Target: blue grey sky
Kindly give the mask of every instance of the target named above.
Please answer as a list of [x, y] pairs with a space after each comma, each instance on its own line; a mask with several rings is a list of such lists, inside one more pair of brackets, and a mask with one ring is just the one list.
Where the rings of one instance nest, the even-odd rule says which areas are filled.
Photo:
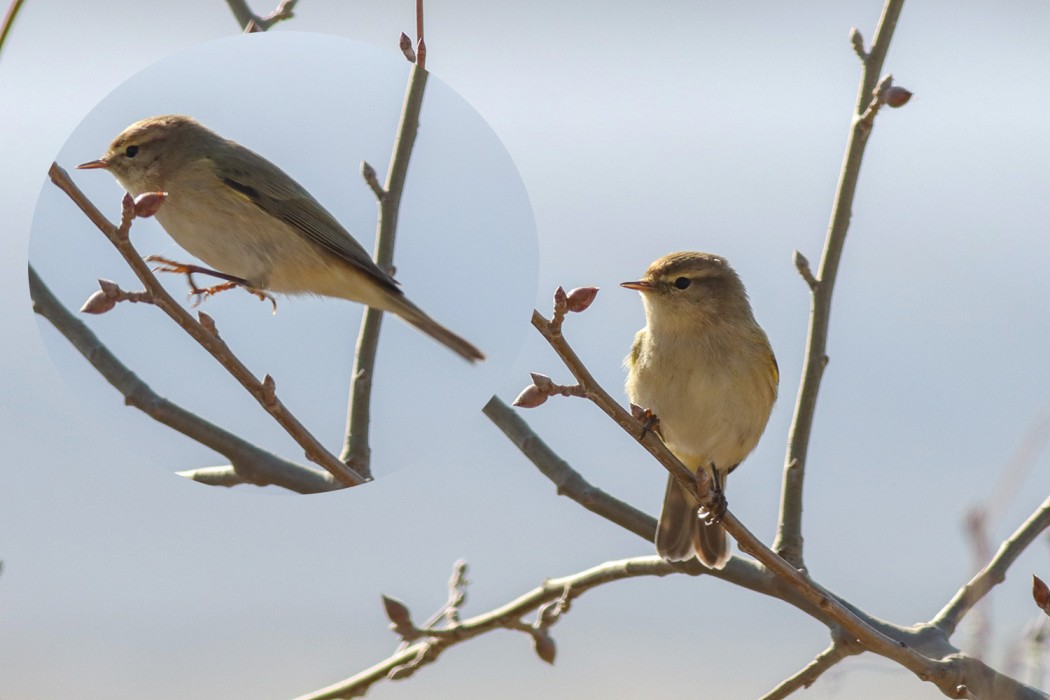
[[[121, 275], [114, 255], [79, 252], [93, 232], [44, 181], [56, 155], [73, 164], [95, 157], [116, 131], [161, 103], [194, 75], [188, 71], [106, 101], [126, 81], [171, 55], [206, 56], [238, 29], [223, 1], [199, 0], [147, 9], [127, 0], [96, 7], [59, 0], [28, 0], [0, 57], [0, 118], [6, 133], [2, 179], [6, 217], [0, 291], [11, 303], [4, 330], [0, 534], [0, 695], [5, 697], [166, 698], [292, 697], [349, 675], [385, 657], [396, 646], [378, 600], [382, 592], [399, 598], [421, 617], [440, 605], [454, 560], [471, 563], [468, 613], [487, 611], [549, 578], [652, 551], [651, 546], [562, 498], [475, 409], [466, 394], [438, 412], [443, 423], [384, 421], [389, 468], [374, 485], [326, 496], [265, 498], [252, 489], [214, 490], [173, 477], [171, 471], [220, 461], [122, 406], [120, 398], [33, 318], [23, 273], [27, 256], [70, 304], [83, 301], [96, 277]], [[860, 74], [847, 34], [854, 24], [870, 42], [879, 2], [805, 3], [493, 3], [447, 0], [427, 8], [428, 67], [450, 92], [433, 91], [435, 131], [479, 119], [466, 133], [482, 143], [432, 141], [430, 158], [420, 151], [420, 205], [463, 197], [467, 210], [526, 230], [532, 214], [483, 211], [490, 200], [437, 166], [449, 157], [488, 157], [479, 182], [527, 190], [538, 240], [538, 274], [528, 270], [531, 238], [493, 231], [464, 242], [462, 253], [483, 259], [471, 272], [487, 315], [472, 314], [432, 275], [428, 237], [401, 238], [398, 272], [411, 296], [451, 326], [474, 330], [499, 351], [468, 389], [512, 399], [533, 370], [567, 381], [568, 374], [502, 293], [547, 310], [554, 286], [600, 285], [593, 308], [566, 323], [566, 333], [599, 380], [621, 396], [623, 357], [644, 317], [636, 294], [616, 287], [668, 251], [698, 248], [726, 255], [741, 274], [781, 364], [781, 397], [757, 452], [736, 472], [727, 496], [734, 513], [767, 542], [774, 534], [785, 440], [801, 367], [809, 298], [790, 260], [795, 249], [818, 261]], [[810, 455], [804, 527], [808, 564], [817, 581], [876, 615], [904, 624], [930, 618], [973, 572], [962, 516], [996, 489], [1007, 465], [1050, 409], [1046, 353], [1050, 308], [1045, 71], [1050, 8], [1036, 1], [1002, 5], [936, 2], [906, 5], [885, 68], [916, 95], [904, 109], [881, 112], [867, 151], [835, 298], [829, 356]], [[557, 664], [541, 664], [524, 635], [501, 631], [457, 648], [410, 680], [377, 686], [376, 698], [760, 696], [827, 646], [826, 629], [783, 604], [712, 580], [681, 578], [625, 582], [584, 595], [555, 629]], [[227, 61], [200, 75], [202, 90], [183, 93], [209, 125], [282, 163], [370, 246], [374, 212], [355, 171], [362, 156], [385, 164], [404, 79], [395, 39], [414, 26], [411, 3], [301, 1], [295, 19], [274, 33], [314, 32], [319, 56], [336, 36], [369, 45], [367, 65], [392, 66], [389, 80], [350, 84], [356, 66], [320, 65], [289, 80]], [[252, 298], [208, 301], [224, 332], [251, 340], [252, 366], [273, 373], [328, 445], [338, 449], [348, 362], [340, 355], [359, 313], [349, 304], [300, 298], [282, 302], [276, 320]], [[255, 406], [227, 391], [201, 396], [192, 385], [221, 380], [187, 343], [159, 338], [164, 326], [136, 307], [90, 321], [102, 335], [113, 334], [160, 392], [196, 406], [268, 446], [298, 456]], [[584, 401], [562, 399], [525, 415], [552, 447], [599, 486], [654, 514], [663, 492], [664, 471]], [[803, 695], [807, 698], [936, 698], [940, 693], [891, 665], [866, 655], [846, 662]], [[995, 666], [1010, 666], [1009, 646], [1033, 617], [1029, 576], [1050, 573], [1044, 546], [1035, 545], [991, 599]], [[1046, 455], [1036, 449], [1027, 475], [992, 525], [996, 541], [1006, 536], [1044, 499], [1050, 486]], [[400, 324], [388, 323], [384, 340], [416, 344], [423, 358], [407, 379], [461, 385], [459, 360]], [[318, 93], [363, 140], [335, 128], [320, 147], [306, 143], [293, 123], [332, 128], [283, 94], [316, 80], [333, 88]], [[31, 223], [42, 191], [57, 233], [71, 238], [68, 259]], [[77, 173], [96, 201], [115, 212], [120, 190], [102, 173]], [[170, 244], [151, 222], [135, 225], [157, 253]], [[374, 89], [374, 103], [355, 113], [350, 96]], [[192, 368], [193, 384], [166, 370], [170, 361]], [[402, 231], [427, 229], [429, 209]], [[341, 164], [326, 163], [330, 147], [346, 151]], [[391, 370], [391, 398], [402, 376]]]

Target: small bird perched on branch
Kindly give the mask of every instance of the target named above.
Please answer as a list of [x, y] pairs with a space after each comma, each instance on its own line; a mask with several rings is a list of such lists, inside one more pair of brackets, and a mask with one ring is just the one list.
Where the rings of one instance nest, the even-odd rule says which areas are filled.
[[637, 333], [630, 355], [624, 360], [628, 371], [626, 390], [631, 402], [652, 412], [658, 425], [656, 429], [671, 452], [690, 470], [708, 469], [721, 511], [709, 512], [705, 520], [699, 516], [700, 502], [673, 478], [669, 477], [655, 543], [660, 555], [670, 561], [686, 561], [696, 556], [709, 567], [723, 568], [729, 557], [725, 531], [717, 522], [725, 510], [721, 490], [729, 473], [754, 450], [764, 430], [777, 395], [779, 376], [777, 363], [765, 333], [755, 321], [743, 282], [722, 256], [699, 252], [678, 252], [663, 257], [652, 263], [640, 281], [624, 282], [621, 286], [641, 292], [647, 325]]
[[193, 292], [207, 294], [237, 285], [257, 292], [261, 290], [292, 294], [313, 294], [347, 299], [393, 313], [470, 361], [484, 360], [483, 353], [466, 340], [439, 324], [404, 296], [395, 279], [377, 266], [362, 246], [296, 181], [262, 156], [211, 131], [189, 116], [163, 115], [135, 122], [118, 135], [101, 158], [77, 166], [82, 169], [107, 169], [132, 196], [159, 191], [167, 195], [155, 218], [181, 247], [215, 269], [166, 262], [166, 271], [207, 274], [226, 280], [226, 284]]

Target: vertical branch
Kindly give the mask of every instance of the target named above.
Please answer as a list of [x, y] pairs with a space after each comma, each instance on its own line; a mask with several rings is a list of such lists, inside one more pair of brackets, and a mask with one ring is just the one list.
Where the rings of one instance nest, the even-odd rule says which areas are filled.
[[[777, 537], [773, 549], [796, 567], [804, 568], [801, 526], [803, 480], [817, 397], [824, 369], [828, 361], [826, 347], [833, 290], [848, 228], [864, 150], [872, 128], [872, 121], [861, 118], [872, 102], [872, 97], [904, 0], [887, 0], [869, 52], [864, 53], [856, 29], [851, 38], [862, 63], [862, 73], [856, 107], [830, 219], [823, 255], [817, 277], [807, 279], [812, 293], [810, 318], [804, 366], [787, 445]], [[799, 254], [795, 260], [801, 272], [809, 266]]]
[[416, 26], [417, 48], [417, 64], [422, 69], [426, 69], [426, 49], [424, 37], [423, 0], [416, 0]]
[[[412, 67], [385, 185], [380, 188], [377, 184], [371, 183], [379, 201], [379, 214], [374, 256], [378, 266], [385, 270], [393, 270], [393, 258], [399, 209], [411, 154], [418, 131], [419, 117], [428, 73], [417, 62]], [[365, 311], [358, 337], [352, 374], [344, 448], [340, 456], [343, 462], [363, 474], [370, 475], [369, 425], [372, 381], [383, 314], [380, 310], [368, 307]]]

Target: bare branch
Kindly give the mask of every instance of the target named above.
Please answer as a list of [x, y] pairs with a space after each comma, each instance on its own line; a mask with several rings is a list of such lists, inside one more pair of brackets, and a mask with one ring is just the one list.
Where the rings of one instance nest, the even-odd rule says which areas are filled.
[[862, 650], [846, 638], [837, 638], [824, 651], [797, 673], [785, 680], [760, 699], [763, 700], [781, 700], [788, 697], [796, 691], [809, 687], [825, 672], [847, 657], [858, 653]]
[[993, 559], [953, 596], [952, 600], [932, 619], [931, 624], [944, 631], [946, 635], [951, 635], [965, 614], [975, 605], [996, 585], [1004, 580], [1008, 569], [1029, 544], [1050, 525], [1050, 498], [1047, 498], [1034, 512], [1001, 546]]
[[259, 381], [233, 353], [218, 335], [195, 319], [178, 303], [173, 299], [156, 279], [129, 240], [128, 234], [134, 215], [134, 204], [130, 196], [125, 196], [122, 211], [122, 221], [119, 227], [111, 224], [70, 179], [65, 170], [53, 163], [49, 171], [49, 176], [89, 218], [119, 251], [153, 299], [153, 303], [163, 311], [217, 360], [259, 403], [304, 450], [307, 458], [325, 469], [346, 486], [363, 484], [367, 479], [338, 460], [300, 423], [264, 383]]
[[[411, 155], [417, 135], [427, 77], [427, 72], [417, 64], [412, 66], [385, 185], [380, 188], [372, 169], [372, 181], [368, 183], [375, 193], [379, 204], [379, 214], [374, 256], [375, 262], [381, 269], [392, 270], [399, 211]], [[371, 474], [369, 435], [372, 380], [374, 372], [383, 312], [368, 306], [364, 313], [357, 340], [349, 399], [344, 445], [340, 458], [346, 465], [367, 476]], [[369, 168], [362, 168], [365, 179], [369, 181]]]
[[[442, 629], [418, 630], [424, 638], [400, 650], [388, 658], [350, 678], [320, 690], [301, 696], [296, 700], [332, 700], [363, 696], [371, 686], [385, 678], [404, 678], [436, 660], [445, 649], [497, 629], [523, 630], [523, 625], [535, 629], [531, 623], [522, 623], [522, 617], [541, 608], [544, 604], [563, 599], [567, 602], [598, 586], [620, 580], [642, 576], [664, 576], [678, 570], [657, 557], [641, 557], [632, 559], [608, 562], [579, 573], [564, 577], [546, 580], [543, 584], [499, 608]], [[553, 622], [553, 618], [547, 622], [547, 626]]]
[[654, 518], [605, 492], [589, 483], [564, 460], [554, 453], [520, 416], [497, 397], [493, 396], [485, 406], [482, 411], [536, 467], [556, 485], [558, 495], [566, 496], [579, 503], [586, 508], [650, 542], [655, 538], [656, 522]]
[[[54, 296], [31, 265], [29, 271], [29, 285], [34, 311], [49, 321], [92, 365], [106, 380], [124, 396], [126, 404], [137, 408], [155, 420], [216, 451], [231, 461], [232, 467], [227, 470], [235, 472], [240, 482], [259, 485], [276, 484], [297, 492], [308, 493], [333, 490], [341, 486], [328, 474], [286, 461], [207, 421], [158, 395], [114, 355], [85, 324], [73, 316]], [[196, 477], [198, 471], [182, 474], [206, 483], [212, 483], [210, 479]]]
[[265, 17], [261, 17], [253, 13], [248, 6], [246, 0], [226, 0], [239, 26], [247, 33], [266, 31], [277, 22], [293, 18], [293, 9], [299, 0], [283, 0], [274, 11]]
[[416, 63], [420, 69], [426, 70], [426, 58], [427, 52], [424, 31], [424, 4], [423, 0], [416, 0], [416, 28], [417, 46], [416, 50], [417, 58]]
[[[797, 568], [804, 568], [802, 529], [802, 493], [809, 444], [820, 384], [827, 361], [826, 351], [832, 296], [850, 218], [864, 150], [872, 129], [857, 118], [852, 125], [834, 201], [823, 254], [815, 286], [807, 279], [812, 291], [812, 305], [804, 364], [786, 451], [777, 539], [772, 548]], [[865, 54], [859, 31], [851, 32], [851, 42], [862, 60], [862, 72], [855, 112], [859, 117], [868, 109], [904, 0], [886, 0], [870, 51]]]

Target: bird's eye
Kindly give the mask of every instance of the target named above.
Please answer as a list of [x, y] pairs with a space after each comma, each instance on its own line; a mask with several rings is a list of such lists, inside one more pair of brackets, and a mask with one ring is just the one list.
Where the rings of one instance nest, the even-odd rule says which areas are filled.
[[674, 282], [674, 286], [679, 289], [683, 290], [689, 287], [691, 283], [690, 279], [686, 277], [678, 277]]
[[134, 158], [137, 154], [140, 148], [136, 145], [129, 145], [125, 150], [125, 155], [129, 158]]

